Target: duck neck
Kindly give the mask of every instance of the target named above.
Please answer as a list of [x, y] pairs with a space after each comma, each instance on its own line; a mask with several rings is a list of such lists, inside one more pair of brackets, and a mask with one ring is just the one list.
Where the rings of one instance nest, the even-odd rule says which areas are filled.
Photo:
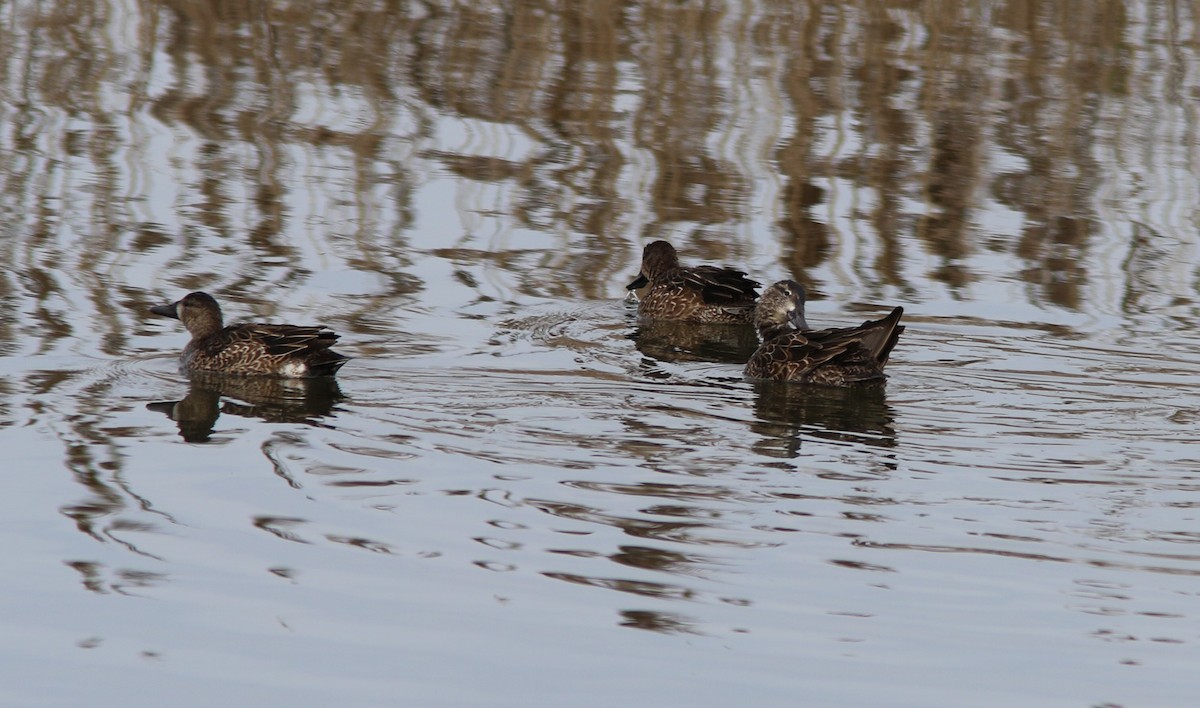
[[212, 335], [220, 331], [223, 327], [223, 320], [220, 313], [202, 312], [192, 314], [194, 315], [185, 323], [188, 330], [194, 339], [201, 339]]
[[786, 321], [780, 322], [762, 322], [758, 323], [757, 327], [761, 340], [765, 342], [786, 334], [796, 331], [790, 322]]

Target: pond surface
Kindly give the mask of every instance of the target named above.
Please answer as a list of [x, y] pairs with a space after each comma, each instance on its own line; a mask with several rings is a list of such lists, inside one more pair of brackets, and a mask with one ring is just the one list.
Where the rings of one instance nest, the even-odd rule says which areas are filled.
[[[1181, 706], [1200, 693], [1200, 238], [1200, 56], [1197, 9], [1186, 3], [747, 3], [308, 3], [186, 2], [6, 4], [0, 8], [0, 251], [0, 441], [3, 451], [0, 705], [330, 705]], [[744, 381], [745, 334], [641, 325], [625, 293], [647, 241], [668, 238], [689, 263], [736, 264], [764, 284], [793, 277], [809, 287], [814, 326], [852, 325], [903, 305], [906, 325], [882, 392]], [[329, 325], [352, 360], [335, 381], [190, 380], [176, 369], [186, 333], [147, 310], [198, 288], [216, 295], [231, 319]]]

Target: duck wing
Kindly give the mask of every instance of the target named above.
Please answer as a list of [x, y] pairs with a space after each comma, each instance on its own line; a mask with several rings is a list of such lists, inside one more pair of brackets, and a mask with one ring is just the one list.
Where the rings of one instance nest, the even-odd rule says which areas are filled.
[[236, 339], [248, 342], [257, 341], [263, 345], [270, 356], [288, 357], [329, 349], [339, 338], [338, 334], [319, 326], [304, 326], [277, 324], [249, 324], [236, 327]]
[[761, 345], [746, 365], [746, 375], [752, 378], [823, 382], [829, 375], [818, 376], [822, 371], [830, 372], [836, 369], [844, 382], [869, 380], [882, 377], [882, 372], [857, 337], [844, 336], [832, 329], [806, 332], [793, 332], [779, 336]]
[[758, 297], [757, 289], [761, 284], [746, 277], [746, 273], [732, 268], [712, 266], [699, 266], [688, 268], [680, 268], [671, 278], [679, 281], [682, 286], [700, 293], [704, 302], [711, 305], [740, 307], [753, 305]]

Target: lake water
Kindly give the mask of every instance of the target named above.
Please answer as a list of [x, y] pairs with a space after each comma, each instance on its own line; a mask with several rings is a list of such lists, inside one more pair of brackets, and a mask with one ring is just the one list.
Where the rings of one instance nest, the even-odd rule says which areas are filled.
[[[3, 451], [0, 705], [820, 706], [1185, 706], [1200, 693], [1200, 238], [1200, 17], [1191, 3], [606, 3], [7, 3], [0, 7], [0, 252], [0, 446]], [[639, 325], [624, 287], [637, 273], [642, 245], [668, 238], [689, 263], [737, 264], [765, 284], [790, 276], [809, 287], [814, 326], [855, 324], [903, 304], [906, 324], [884, 391], [850, 391], [744, 381], [745, 336]], [[230, 319], [327, 324], [353, 359], [334, 382], [190, 381], [176, 369], [186, 333], [147, 309], [199, 288], [217, 296]]]

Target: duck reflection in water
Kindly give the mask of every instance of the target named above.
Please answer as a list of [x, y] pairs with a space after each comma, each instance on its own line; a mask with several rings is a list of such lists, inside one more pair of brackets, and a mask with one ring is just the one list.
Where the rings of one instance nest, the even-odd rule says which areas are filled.
[[695, 361], [736, 364], [743, 365], [759, 346], [757, 334], [752, 326], [743, 324], [704, 324], [668, 321], [655, 321], [639, 320], [629, 336], [640, 353], [657, 360], [670, 362]]
[[189, 378], [190, 389], [182, 400], [149, 403], [146, 408], [165, 414], [177, 424], [180, 435], [186, 442], [207, 442], [211, 439], [216, 421], [222, 413], [277, 423], [300, 423], [316, 426], [324, 425], [323, 419], [335, 415], [335, 405], [345, 398], [334, 377], [288, 378], [234, 376], [194, 371]]
[[753, 383], [755, 396], [755, 420], [750, 428], [762, 438], [753, 444], [756, 451], [767, 456], [790, 459], [799, 456], [803, 437], [839, 443], [890, 449], [897, 446], [893, 412], [886, 399], [885, 386], [846, 387], [799, 385], [776, 381], [757, 381]]

